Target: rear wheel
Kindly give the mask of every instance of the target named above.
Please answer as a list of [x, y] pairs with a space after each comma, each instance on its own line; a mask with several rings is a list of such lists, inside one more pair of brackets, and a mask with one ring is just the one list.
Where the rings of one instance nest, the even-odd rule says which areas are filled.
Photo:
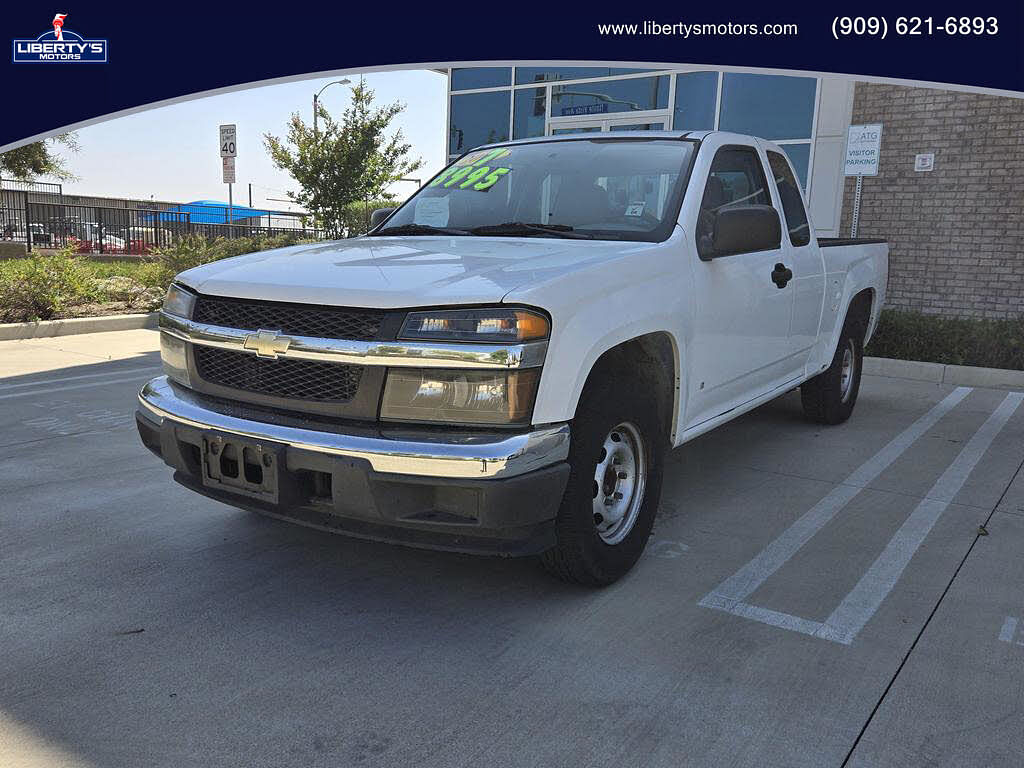
[[847, 318], [840, 336], [839, 343], [830, 366], [820, 374], [800, 386], [802, 407], [807, 418], [815, 422], [835, 425], [846, 421], [852, 413], [858, 395], [862, 372], [864, 327], [859, 318]]
[[606, 379], [585, 391], [573, 423], [569, 481], [556, 521], [556, 546], [542, 555], [541, 560], [546, 570], [563, 580], [593, 586], [611, 584], [631, 569], [642, 553], [652, 528], [660, 494], [667, 432], [659, 417], [657, 399], [621, 382], [617, 385]]

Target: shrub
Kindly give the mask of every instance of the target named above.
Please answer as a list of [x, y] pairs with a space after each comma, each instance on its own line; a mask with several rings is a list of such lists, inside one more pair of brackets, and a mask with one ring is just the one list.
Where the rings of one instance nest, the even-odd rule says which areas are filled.
[[202, 236], [193, 234], [183, 237], [170, 246], [155, 251], [155, 266], [152, 274], [148, 276], [152, 281], [150, 285], [159, 285], [165, 288], [179, 272], [198, 266], [223, 259], [254, 252], [293, 245], [312, 241], [301, 238], [301, 233], [291, 234], [286, 233], [270, 236], [260, 236], [231, 238], [217, 238], [209, 242]]
[[98, 292], [90, 275], [72, 256], [71, 250], [66, 249], [55, 253], [44, 254], [35, 252], [28, 258], [3, 263], [0, 267], [0, 322], [22, 322], [51, 319], [68, 307], [97, 298]]
[[397, 207], [402, 201], [375, 200], [364, 203], [355, 203], [346, 207], [342, 213], [342, 222], [347, 237], [354, 237], [365, 233], [369, 228], [370, 216], [375, 209], [391, 207]]
[[882, 311], [878, 327], [864, 354], [873, 356], [957, 365], [964, 365], [1019, 370], [1024, 370], [1024, 317], [1006, 320], [957, 318], [888, 309]]
[[[48, 253], [34, 251], [28, 258], [0, 261], [0, 322], [22, 322], [74, 315], [74, 307], [90, 303], [116, 302], [124, 306], [119, 311], [148, 311], [159, 307], [167, 287], [176, 274], [192, 267], [233, 256], [306, 242], [299, 233], [214, 240], [210, 242], [198, 235], [187, 236], [155, 253], [146, 261], [93, 262], [83, 257], [75, 257], [71, 248]], [[97, 307], [89, 307], [84, 314], [96, 314]]]

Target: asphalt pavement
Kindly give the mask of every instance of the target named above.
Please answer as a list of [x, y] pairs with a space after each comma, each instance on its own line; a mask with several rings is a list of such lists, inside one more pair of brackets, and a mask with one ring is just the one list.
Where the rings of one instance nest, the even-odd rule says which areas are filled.
[[606, 590], [587, 590], [554, 582], [533, 562], [436, 553], [348, 539], [237, 510], [186, 491], [172, 482], [170, 470], [141, 446], [132, 421], [136, 391], [159, 370], [156, 332], [143, 330], [0, 344], [0, 766], [759, 766], [1018, 766], [1024, 764], [1024, 472], [1024, 394], [865, 376], [854, 417], [843, 426], [827, 428], [805, 422], [793, 392], [671, 453], [659, 518], [647, 552], [631, 575]]

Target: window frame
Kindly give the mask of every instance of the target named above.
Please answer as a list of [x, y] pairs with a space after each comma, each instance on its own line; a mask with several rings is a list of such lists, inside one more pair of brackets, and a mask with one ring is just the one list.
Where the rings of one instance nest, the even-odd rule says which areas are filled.
[[[775, 194], [781, 208], [781, 217], [785, 225], [787, 240], [792, 248], [802, 248], [810, 246], [813, 236], [810, 219], [799, 181], [789, 157], [785, 152], [767, 146], [764, 150], [771, 176]], [[798, 244], [793, 241], [792, 233], [781, 190], [779, 188], [771, 162], [771, 155], [777, 155], [782, 161], [789, 172], [793, 184], [796, 190], [797, 196], [803, 215], [807, 238], [806, 242]]]
[[[448, 80], [447, 94], [477, 93], [501, 91], [506, 93], [509, 100], [509, 120], [508, 131], [509, 141], [538, 137], [516, 136], [514, 122], [516, 90], [538, 87], [545, 90], [545, 124], [544, 135], [549, 135], [551, 119], [551, 88], [556, 84], [586, 84], [612, 79], [627, 79], [666, 75], [670, 77], [668, 112], [668, 121], [674, 131], [682, 130], [674, 126], [677, 76], [699, 72], [714, 72], [717, 76], [714, 124], [710, 130], [717, 131], [722, 130], [720, 125], [724, 82], [727, 71], [713, 66], [673, 67], [655, 70], [643, 70], [634, 74], [625, 74], [603, 77], [532, 82], [528, 84], [517, 84], [516, 78], [517, 65], [512, 65], [512, 85], [457, 91], [451, 89], [451, 67], [443, 69]], [[799, 77], [812, 77], [817, 81], [814, 98], [812, 131], [809, 138], [778, 138], [771, 141], [777, 146], [795, 145], [806, 145], [808, 157], [806, 178], [801, 179], [801, 189], [808, 197], [812, 191], [814, 162], [817, 144], [819, 112], [824, 75], [793, 75]], [[450, 152], [451, 113], [449, 100], [447, 104], [443, 140], [446, 151], [445, 157], [449, 163], [457, 160], [460, 154]], [[681, 129], [690, 132], [696, 129]], [[772, 73], [752, 73], [768, 75]]]
[[[711, 160], [704, 186], [701, 191], [700, 201], [697, 205], [697, 220], [694, 229], [694, 244], [698, 258], [703, 261], [705, 260], [701, 255], [700, 239], [701, 235], [700, 222], [700, 217], [703, 210], [703, 202], [715, 164], [721, 152], [739, 150], [749, 152], [755, 157], [764, 181], [763, 192], [768, 201], [767, 205], [775, 210], [776, 214], [780, 219], [780, 227], [784, 219], [775, 203], [774, 189], [768, 184], [768, 176], [765, 172], [765, 163], [767, 155], [762, 160], [762, 152], [760, 147], [750, 144], [738, 144], [732, 143], [719, 146]], [[765, 249], [759, 249], [726, 254], [715, 256], [714, 260], [739, 256], [751, 253], [762, 253]]]

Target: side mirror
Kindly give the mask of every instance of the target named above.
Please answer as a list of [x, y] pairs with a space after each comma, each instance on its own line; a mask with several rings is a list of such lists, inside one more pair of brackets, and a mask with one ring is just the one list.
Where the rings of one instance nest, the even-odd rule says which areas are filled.
[[774, 207], [765, 205], [751, 205], [724, 209], [718, 212], [714, 220], [710, 247], [699, 255], [704, 260], [709, 261], [715, 258], [736, 254], [776, 249], [781, 246], [781, 225], [778, 213]]
[[370, 229], [372, 230], [382, 222], [396, 210], [395, 206], [384, 208], [376, 209], [371, 213], [370, 220]]

